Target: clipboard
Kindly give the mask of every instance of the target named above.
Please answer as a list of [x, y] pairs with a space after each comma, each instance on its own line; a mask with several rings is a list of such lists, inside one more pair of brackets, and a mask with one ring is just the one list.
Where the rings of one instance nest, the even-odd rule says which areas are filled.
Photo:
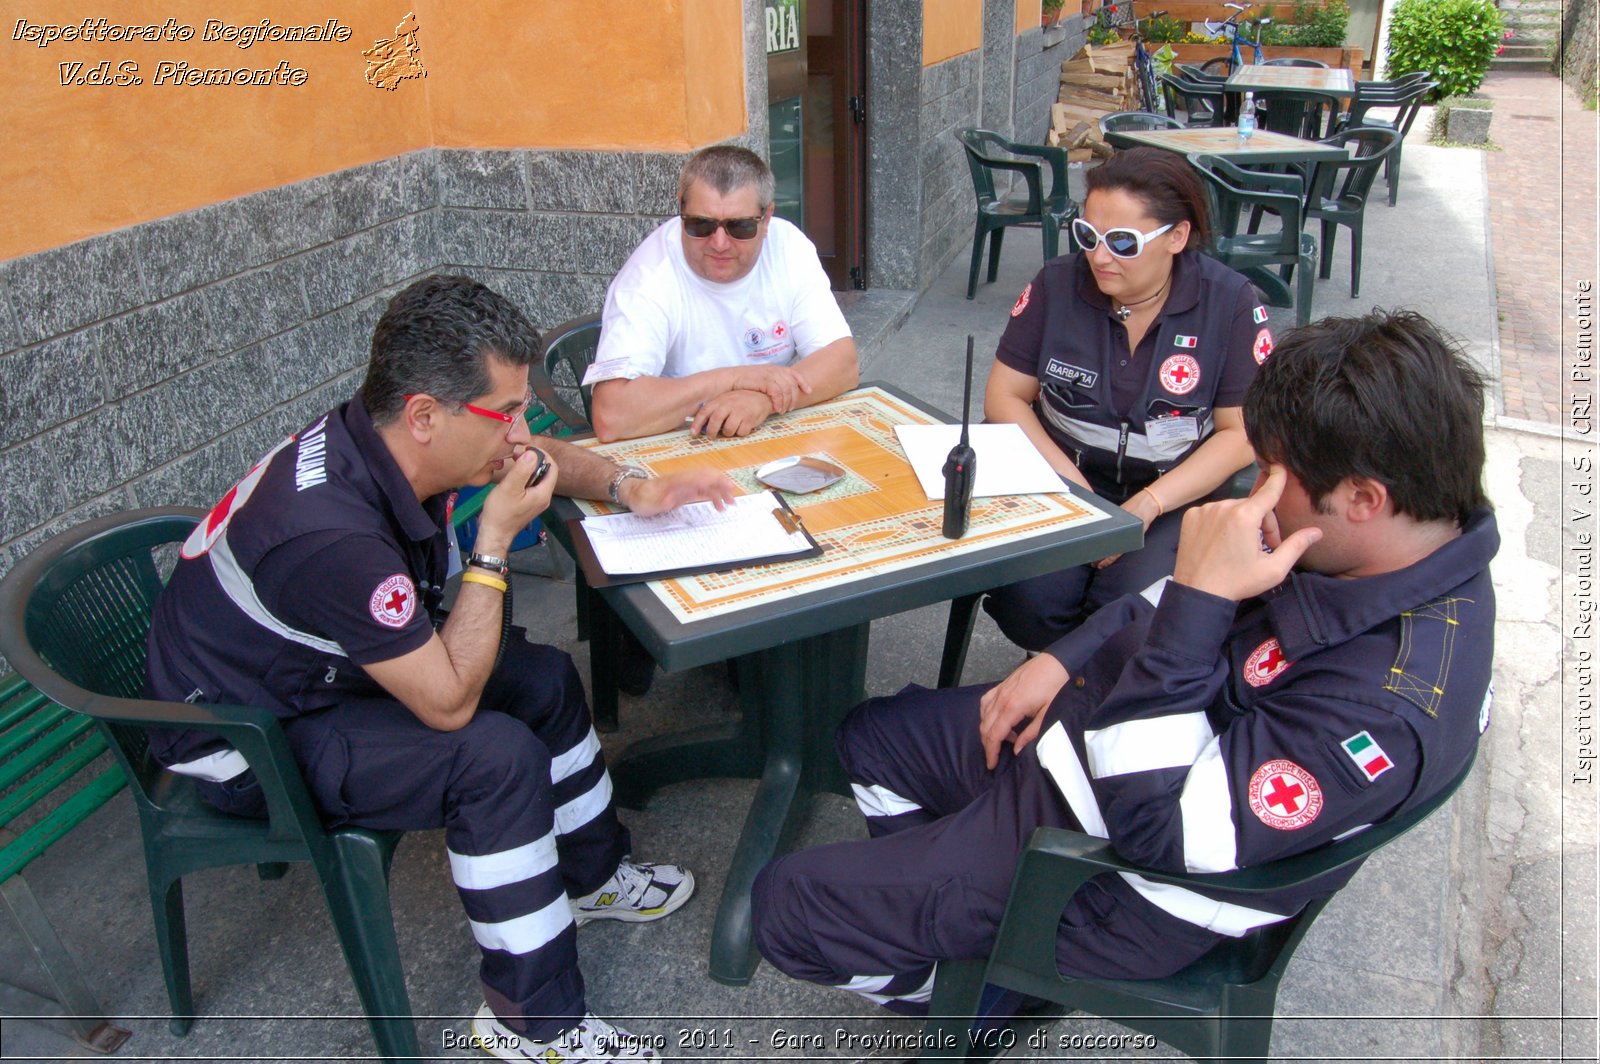
[[785, 534], [802, 537], [806, 546], [799, 550], [750, 556], [722, 554], [717, 557], [698, 560], [693, 564], [644, 572], [607, 573], [603, 568], [583, 518], [570, 518], [566, 523], [577, 560], [589, 585], [597, 588], [617, 586], [706, 572], [714, 572], [820, 556], [824, 551], [804, 524], [803, 520], [778, 493], [769, 492], [739, 498], [752, 500], [765, 496], [772, 505], [744, 503], [746, 507], [760, 506], [765, 514], [753, 514], [739, 520], [758, 520], [764, 516], [776, 522]]

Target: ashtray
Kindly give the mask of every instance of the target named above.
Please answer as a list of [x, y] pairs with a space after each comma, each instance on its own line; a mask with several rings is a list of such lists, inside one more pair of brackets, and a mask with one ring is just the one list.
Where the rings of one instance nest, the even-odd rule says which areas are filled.
[[820, 490], [833, 484], [845, 476], [845, 470], [830, 462], [810, 456], [795, 456], [775, 460], [765, 464], [756, 470], [756, 479], [767, 486], [791, 494], [804, 494]]

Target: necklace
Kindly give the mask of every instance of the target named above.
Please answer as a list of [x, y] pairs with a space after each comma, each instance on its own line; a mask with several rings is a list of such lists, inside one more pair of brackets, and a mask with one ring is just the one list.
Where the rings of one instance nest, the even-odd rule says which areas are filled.
[[1130, 304], [1124, 303], [1119, 305], [1115, 313], [1121, 322], [1126, 322], [1131, 315], [1132, 308], [1149, 302], [1161, 296], [1166, 290], [1171, 280], [1171, 271], [1161, 286], [1153, 295], [1135, 301]]

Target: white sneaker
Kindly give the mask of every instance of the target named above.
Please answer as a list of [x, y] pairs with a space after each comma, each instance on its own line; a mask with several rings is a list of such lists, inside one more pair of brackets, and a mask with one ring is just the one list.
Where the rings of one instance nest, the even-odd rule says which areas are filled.
[[688, 870], [676, 865], [635, 862], [629, 857], [624, 857], [613, 876], [597, 890], [583, 897], [570, 899], [575, 922], [580, 927], [593, 920], [608, 919], [630, 922], [646, 922], [662, 918], [681, 907], [693, 893], [696, 880]]
[[536, 1042], [505, 1027], [484, 1002], [472, 1020], [473, 1044], [493, 1057], [509, 1061], [533, 1061], [539, 1064], [606, 1064], [610, 1062], [661, 1059], [655, 1049], [659, 1040], [646, 1036], [637, 1036], [616, 1027], [590, 1012], [579, 1023], [550, 1042]]

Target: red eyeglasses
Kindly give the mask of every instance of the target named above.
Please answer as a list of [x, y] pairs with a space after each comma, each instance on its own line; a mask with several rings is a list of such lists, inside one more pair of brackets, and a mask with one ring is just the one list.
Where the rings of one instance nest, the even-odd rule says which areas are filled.
[[[499, 421], [509, 426], [514, 426], [523, 419], [534, 398], [531, 388], [526, 391], [523, 404], [513, 413], [509, 414], [481, 407], [465, 402], [459, 404], [466, 410], [474, 414]], [[404, 394], [403, 399], [407, 401], [414, 397], [414, 394]]]

